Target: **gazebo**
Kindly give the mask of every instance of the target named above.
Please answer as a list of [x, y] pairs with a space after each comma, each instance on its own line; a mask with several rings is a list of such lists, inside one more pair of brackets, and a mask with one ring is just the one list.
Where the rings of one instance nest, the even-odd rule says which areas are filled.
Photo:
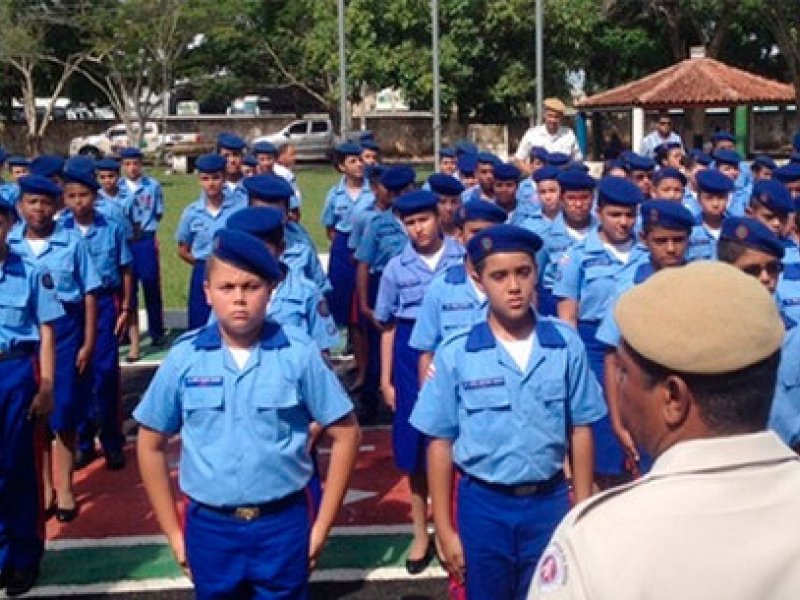
[[687, 127], [684, 133], [684, 144], [693, 147], [692, 141], [705, 133], [705, 112], [706, 108], [723, 107], [732, 109], [734, 113], [734, 132], [737, 138], [737, 147], [742, 154], [746, 154], [750, 107], [769, 105], [785, 106], [795, 102], [794, 88], [790, 85], [768, 79], [727, 65], [719, 61], [705, 57], [702, 49], [692, 48], [692, 57], [643, 78], [580, 100], [574, 104], [585, 120], [587, 113], [592, 113], [593, 125], [597, 125], [599, 111], [631, 110], [631, 142], [634, 149], [638, 148], [641, 139], [648, 133], [645, 129], [645, 110], [685, 109], [687, 114]]

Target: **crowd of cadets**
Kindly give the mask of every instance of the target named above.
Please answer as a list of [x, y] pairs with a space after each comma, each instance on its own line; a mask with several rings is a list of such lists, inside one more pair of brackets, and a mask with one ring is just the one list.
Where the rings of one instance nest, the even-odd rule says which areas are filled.
[[[717, 132], [710, 153], [685, 152], [679, 140], [659, 129], [660, 145], [607, 162], [599, 181], [573, 155], [532, 146], [510, 164], [466, 141], [441, 151], [438, 170], [419, 186], [413, 167], [380, 165], [379, 147], [370, 136], [336, 147], [334, 165], [342, 177], [326, 194], [321, 217], [332, 246], [326, 275], [309, 234], [300, 223], [302, 195], [292, 172], [294, 149], [260, 142], [249, 150], [236, 134], [219, 134], [217, 151], [196, 160], [200, 197], [185, 208], [175, 235], [179, 256], [192, 267], [187, 308], [190, 332], [176, 342], [134, 415], [140, 423], [139, 458], [148, 495], [178, 561], [194, 579], [198, 597], [242, 597], [277, 589], [300, 598], [343, 497], [357, 448], [358, 430], [352, 404], [326, 362], [344, 330], [355, 358], [355, 379], [350, 388], [361, 423], [374, 421], [380, 399], [393, 411], [393, 450], [397, 468], [408, 477], [414, 537], [405, 566], [410, 574], [421, 573], [436, 554], [449, 572], [452, 598], [524, 598], [540, 553], [571, 503], [645, 473], [652, 464], [620, 419], [614, 367], [620, 336], [611, 311], [621, 294], [658, 271], [701, 260], [723, 260], [758, 278], [774, 296], [787, 328], [785, 356], [800, 353], [800, 258], [797, 215], [800, 211], [800, 149], [781, 167], [765, 156], [748, 165], [735, 151], [731, 134]], [[0, 580], [11, 596], [27, 591], [36, 579], [44, 545], [36, 506], [65, 523], [79, 514], [71, 486], [72, 472], [97, 458], [96, 438], [110, 470], [124, 467], [119, 409], [118, 342], [125, 335], [131, 340], [130, 360], [138, 359], [137, 286], [142, 283], [152, 344], [164, 343], [157, 232], [165, 207], [160, 184], [142, 172], [142, 152], [127, 147], [117, 160], [0, 157], [12, 177], [0, 185], [0, 387], [3, 405], [0, 423]], [[770, 423], [788, 445], [800, 447], [800, 379], [796, 363], [782, 365]], [[174, 507], [165, 456], [167, 436], [182, 433], [181, 488], [189, 500], [185, 533]], [[311, 442], [324, 434], [334, 443], [323, 496]], [[556, 121], [525, 139], [574, 145]], [[46, 457], [42, 487], [33, 466], [40, 452]], [[48, 439], [40, 440], [34, 423], [46, 419]], [[428, 534], [429, 498], [437, 536]]]

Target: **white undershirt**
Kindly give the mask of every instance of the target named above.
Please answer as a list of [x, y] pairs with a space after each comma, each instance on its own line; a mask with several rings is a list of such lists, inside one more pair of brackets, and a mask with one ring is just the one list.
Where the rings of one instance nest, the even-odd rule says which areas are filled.
[[634, 244], [634, 239], [630, 239], [621, 244], [614, 244], [606, 242], [603, 244], [606, 250], [610, 253], [618, 260], [623, 263], [627, 263]]
[[38, 257], [42, 255], [46, 249], [48, 244], [48, 239], [32, 239], [26, 238], [26, 241], [34, 255], [34, 256]]
[[131, 193], [135, 193], [139, 186], [139, 180], [134, 181], [134, 180], [128, 179], [124, 180], [126, 181], [127, 186]]
[[238, 348], [228, 347], [231, 354], [239, 369], [239, 370], [243, 370], [249, 359], [255, 347], [245, 348]]
[[532, 350], [534, 333], [532, 330], [530, 334], [527, 338], [520, 340], [506, 340], [497, 338], [519, 367], [522, 372], [526, 370]]
[[713, 228], [709, 226], [710, 225], [704, 223], [703, 226], [709, 234], [715, 240], [719, 240], [721, 233], [721, 228]]
[[445, 248], [445, 244], [441, 244], [440, 248], [435, 252], [431, 254], [426, 255], [420, 254], [419, 256], [428, 267], [431, 271], [435, 271], [438, 264], [444, 252]]
[[90, 225], [85, 225], [78, 223], [76, 223], [77, 226], [83, 237], [84, 236], [85, 237], [90, 227]]
[[581, 229], [575, 229], [565, 224], [565, 227], [569, 235], [574, 239], [580, 241], [584, 239], [591, 229], [591, 225]]
[[206, 209], [209, 214], [213, 217], [216, 217], [221, 211], [221, 206], [216, 206], [208, 204], [206, 204]]

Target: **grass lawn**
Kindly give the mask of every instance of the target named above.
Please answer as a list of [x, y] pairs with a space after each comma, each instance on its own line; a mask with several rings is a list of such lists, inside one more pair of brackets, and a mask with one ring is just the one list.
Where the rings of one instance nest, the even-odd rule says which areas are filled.
[[[156, 169], [149, 172], [163, 184], [166, 209], [158, 234], [160, 253], [162, 288], [165, 308], [186, 308], [188, 285], [191, 268], [178, 257], [174, 235], [183, 209], [200, 195], [196, 175], [185, 175], [181, 174], [165, 175], [163, 170]], [[307, 166], [303, 165], [296, 169], [298, 184], [303, 194], [302, 223], [311, 234], [320, 252], [328, 252], [329, 243], [320, 221], [320, 216], [326, 193], [336, 182], [339, 176], [331, 166]], [[423, 181], [431, 171], [427, 168], [418, 170], [418, 181]]]

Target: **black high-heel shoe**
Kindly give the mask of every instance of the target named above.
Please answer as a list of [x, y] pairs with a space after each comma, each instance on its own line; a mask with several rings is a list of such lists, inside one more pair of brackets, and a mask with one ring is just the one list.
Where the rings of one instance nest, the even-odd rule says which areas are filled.
[[73, 507], [68, 509], [66, 508], [57, 507], [55, 510], [55, 516], [57, 521], [61, 523], [68, 523], [74, 521], [78, 515], [79, 511], [77, 502]]
[[435, 546], [430, 539], [428, 546], [424, 556], [422, 558], [414, 560], [410, 559], [407, 559], [405, 564], [407, 572], [411, 575], [417, 575], [423, 572], [430, 564], [435, 554]]
[[51, 499], [48, 505], [44, 508], [43, 515], [45, 521], [49, 520], [56, 514], [57, 506], [57, 498], [56, 493], [54, 490], [51, 495]]

